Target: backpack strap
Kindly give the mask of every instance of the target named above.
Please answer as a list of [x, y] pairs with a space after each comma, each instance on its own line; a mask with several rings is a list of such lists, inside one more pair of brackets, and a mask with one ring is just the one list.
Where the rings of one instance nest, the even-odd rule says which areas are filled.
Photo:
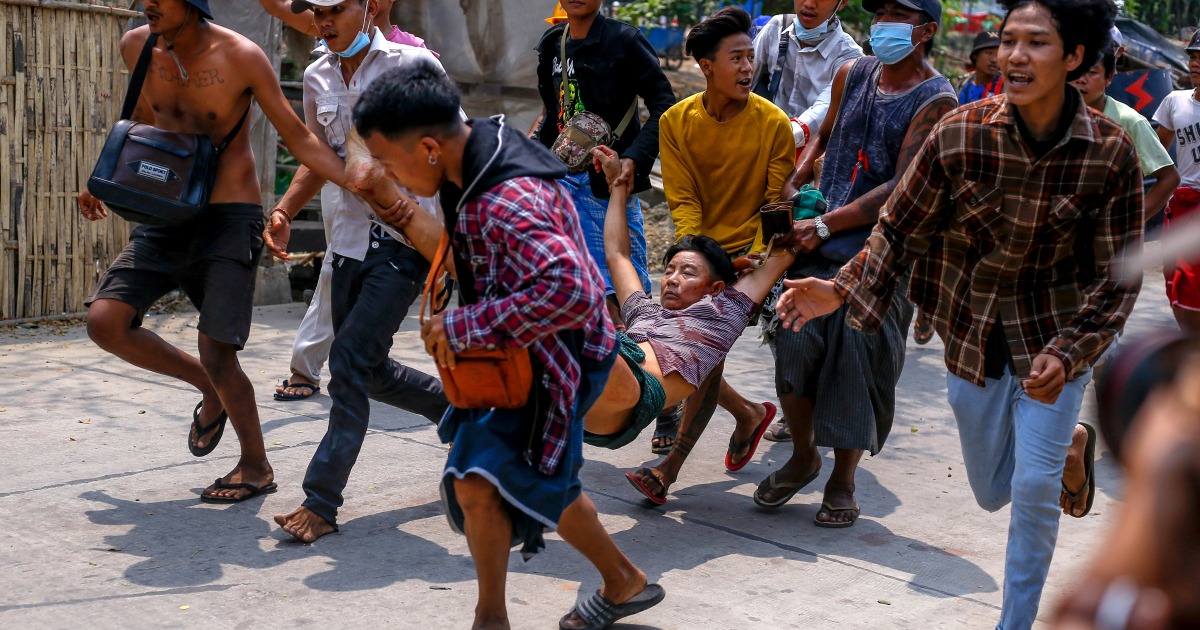
[[795, 14], [785, 14], [781, 26], [780, 39], [776, 63], [768, 87], [769, 100], [773, 101], [778, 92], [780, 85], [789, 44], [789, 36], [787, 32], [787, 25], [795, 20]]
[[140, 96], [151, 59], [153, 50], [159, 35], [152, 33], [147, 39], [130, 79], [122, 109], [120, 119], [125, 120], [131, 119]]

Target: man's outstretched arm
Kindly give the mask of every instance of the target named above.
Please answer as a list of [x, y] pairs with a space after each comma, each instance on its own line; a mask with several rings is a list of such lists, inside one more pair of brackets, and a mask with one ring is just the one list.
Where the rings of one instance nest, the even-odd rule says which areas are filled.
[[297, 14], [291, 11], [292, 0], [258, 0], [266, 12], [296, 30], [312, 36], [319, 36], [313, 20], [313, 14], [310, 9]]
[[267, 118], [275, 128], [290, 153], [317, 175], [344, 188], [345, 178], [345, 163], [330, 147], [313, 133], [295, 113], [283, 94], [272, 66], [262, 50], [247, 40], [238, 52], [240, 66], [247, 75], [252, 94]]

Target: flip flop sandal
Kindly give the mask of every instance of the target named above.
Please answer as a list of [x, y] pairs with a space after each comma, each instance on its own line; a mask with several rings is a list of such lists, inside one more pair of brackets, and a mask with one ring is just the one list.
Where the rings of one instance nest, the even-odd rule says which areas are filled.
[[1095, 451], [1097, 439], [1097, 432], [1093, 427], [1085, 423], [1079, 423], [1089, 433], [1084, 454], [1084, 462], [1086, 477], [1086, 482], [1077, 493], [1071, 493], [1064, 483], [1061, 491], [1072, 505], [1078, 503], [1086, 489], [1088, 493], [1083, 514], [1077, 516], [1073, 513], [1068, 514], [1073, 517], [1080, 518], [1086, 516], [1091, 511], [1096, 493], [1095, 472]]
[[291, 394], [275, 392], [274, 399], [280, 401], [294, 401], [303, 400], [311, 397], [320, 392], [320, 387], [306, 383], [299, 383], [291, 384], [285, 379], [282, 386], [284, 389], [293, 388], [306, 388], [311, 391], [307, 394]]
[[215, 425], [220, 425], [216, 432], [205, 447], [201, 448], [196, 446], [190, 430], [188, 436], [188, 446], [191, 453], [197, 457], [202, 457], [208, 455], [216, 448], [222, 437], [226, 422], [228, 419], [227, 413], [223, 410], [220, 416], [210, 424], [204, 426], [200, 426], [199, 421], [199, 414], [203, 406], [203, 400], [196, 407], [193, 413], [193, 421], [192, 426], [195, 430], [195, 434], [197, 438], [205, 435], [212, 430]]
[[651, 451], [655, 454], [661, 455], [670, 453], [674, 446], [674, 442], [677, 438], [680, 421], [680, 415], [682, 411], [682, 403], [670, 412], [660, 414], [656, 420], [656, 425], [653, 437], [656, 441], [664, 438], [668, 438], [672, 440], [672, 444], [665, 446], [653, 446], [653, 441]]
[[[751, 437], [740, 443], [735, 442], [733, 436], [730, 437], [729, 447], [725, 460], [725, 467], [731, 472], [740, 470], [746, 466], [752, 458], [761, 439], [775, 417], [776, 407], [770, 402], [762, 403], [766, 409], [766, 414], [762, 422]], [[732, 464], [730, 459], [732, 454], [740, 451], [748, 446], [750, 448], [738, 464]]]
[[[560, 630], [601, 630], [609, 627], [619, 619], [643, 612], [661, 602], [665, 596], [665, 590], [657, 584], [648, 584], [642, 592], [622, 604], [614, 604], [597, 591], [590, 597], [577, 605], [560, 620]], [[573, 613], [577, 613], [588, 625], [579, 627], [566, 626], [566, 623]]]
[[651, 492], [646, 485], [632, 473], [626, 473], [627, 480], [641, 493], [648, 499], [657, 505], [663, 505], [666, 501], [666, 485], [648, 468], [644, 467], [636, 471], [644, 476], [651, 477], [657, 480], [659, 485], [663, 487], [663, 493], [660, 495]]
[[764, 434], [763, 439], [774, 442], [781, 443], [787, 443], [791, 442], [793, 438], [786, 423], [782, 421], [774, 425]]
[[783, 488], [790, 490], [784, 497], [772, 502], [768, 502], [762, 499], [758, 490], [755, 491], [753, 497], [755, 503], [761, 507], [768, 508], [777, 508], [782, 506], [792, 499], [798, 492], [818, 477], [820, 471], [819, 469], [808, 477], [798, 482], [776, 482], [776, 472], [772, 472], [768, 478], [769, 488], [772, 490]]
[[219, 478], [213, 483], [213, 489], [217, 490], [226, 489], [243, 489], [250, 490], [250, 493], [240, 498], [224, 497], [218, 497], [201, 494], [201, 501], [208, 503], [221, 503], [228, 504], [241, 502], [257, 496], [266, 494], [273, 493], [277, 490], [277, 485], [273, 482], [261, 487], [246, 483], [225, 483]]
[[842, 522], [829, 522], [821, 521], [814, 517], [814, 524], [819, 527], [826, 528], [844, 528], [851, 527], [856, 521], [861, 512], [860, 508], [856, 507], [835, 507], [827, 502], [822, 502], [822, 509], [828, 511], [831, 517], [835, 512], [852, 511], [855, 513], [853, 520]]
[[925, 345], [933, 338], [934, 330], [931, 323], [923, 323], [918, 320], [914, 325], [914, 332], [913, 337], [918, 345]]

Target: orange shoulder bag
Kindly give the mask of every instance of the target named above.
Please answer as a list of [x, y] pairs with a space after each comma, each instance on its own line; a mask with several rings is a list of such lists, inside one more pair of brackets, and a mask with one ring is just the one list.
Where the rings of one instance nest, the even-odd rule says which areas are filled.
[[[463, 409], [517, 409], [526, 405], [533, 383], [533, 372], [528, 348], [502, 348], [493, 350], [481, 349], [472, 349], [456, 354], [456, 366], [453, 370], [437, 365], [446, 396], [453, 406]], [[420, 324], [424, 325], [426, 305], [431, 303], [430, 294], [443, 272], [450, 245], [448, 233], [443, 232], [424, 290], [419, 318]], [[445, 304], [438, 304], [436, 295], [432, 300], [433, 313], [439, 311]]]

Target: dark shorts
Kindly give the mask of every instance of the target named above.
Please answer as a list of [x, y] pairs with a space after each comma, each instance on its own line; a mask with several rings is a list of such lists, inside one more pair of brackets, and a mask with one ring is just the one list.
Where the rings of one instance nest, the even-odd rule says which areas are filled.
[[230, 203], [211, 205], [196, 219], [184, 226], [164, 227], [141, 225], [132, 231], [129, 243], [100, 279], [85, 302], [85, 307], [100, 299], [113, 299], [135, 307], [136, 313], [131, 326], [141, 326], [146, 311], [160, 298], [176, 288], [181, 288], [200, 312], [198, 331], [213, 339], [243, 349], [250, 330], [257, 266], [263, 247], [262, 233], [264, 226], [262, 206], [255, 204]]

